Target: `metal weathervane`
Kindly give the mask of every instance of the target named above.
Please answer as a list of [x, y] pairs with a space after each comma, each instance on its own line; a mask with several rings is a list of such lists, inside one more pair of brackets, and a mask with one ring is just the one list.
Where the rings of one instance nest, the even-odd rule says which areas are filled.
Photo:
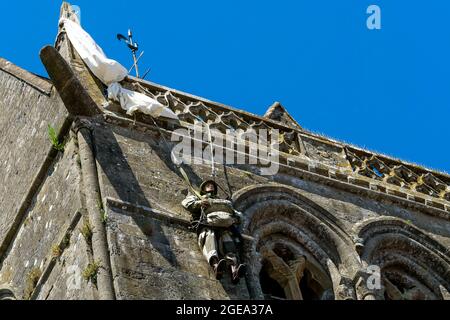
[[[128, 37], [125, 37], [125, 36], [121, 34], [117, 34], [117, 39], [120, 41], [124, 41], [127, 45], [130, 50], [131, 50], [133, 58], [133, 65], [129, 70], [129, 74], [134, 68], [135, 70], [137, 79], [138, 78], [140, 78], [139, 69], [138, 63], [144, 54], [143, 50], [139, 56], [137, 56], [138, 49], [139, 51], [139, 46], [137, 42], [134, 42], [133, 37], [132, 31], [128, 29]], [[148, 69], [142, 78], [143, 80], [147, 76], [150, 71], [150, 69]]]

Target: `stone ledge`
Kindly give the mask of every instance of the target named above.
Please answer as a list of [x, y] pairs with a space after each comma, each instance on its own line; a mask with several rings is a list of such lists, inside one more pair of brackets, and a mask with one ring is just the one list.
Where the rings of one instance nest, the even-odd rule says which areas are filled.
[[[291, 155], [280, 153], [279, 163], [281, 167], [281, 171], [294, 171], [294, 176], [301, 176], [315, 182], [319, 182], [360, 195], [365, 194], [371, 198], [385, 197], [387, 201], [393, 201], [407, 208], [414, 208], [428, 213], [435, 216], [450, 220], [449, 210], [445, 210], [445, 204], [433, 198], [428, 205], [425, 200], [426, 195], [415, 192], [409, 189], [404, 189], [398, 190], [391, 184], [381, 181], [371, 182], [372, 179], [357, 175], [352, 172], [333, 167], [327, 167], [326, 165]], [[144, 132], [152, 131], [157, 132], [157, 128], [151, 125], [135, 122], [130, 119], [121, 117], [113, 113], [109, 112], [104, 114], [104, 118], [106, 122], [112, 124], [133, 129], [136, 127], [145, 127]], [[162, 129], [163, 133], [170, 133], [170, 130]], [[373, 188], [376, 184], [376, 190]]]
[[147, 216], [151, 215], [151, 218], [164, 222], [178, 225], [190, 231], [189, 228], [191, 226], [191, 222], [189, 220], [177, 217], [176, 214], [151, 208], [144, 206], [131, 203], [120, 200], [115, 198], [107, 197], [106, 200], [106, 205], [112, 208], [116, 208], [125, 211], [138, 214]]
[[445, 173], [434, 170], [412, 163], [389, 156], [368, 150], [322, 135], [315, 133], [293, 126], [289, 126], [279, 122], [247, 112], [243, 110], [239, 109], [187, 93], [148, 81], [129, 76], [125, 81], [129, 83], [137, 83], [151, 90], [162, 92], [169, 92], [181, 100], [187, 100], [199, 102], [212, 109], [226, 112], [230, 111], [257, 122], [261, 122], [266, 123], [270, 128], [279, 129], [283, 131], [290, 132], [294, 131], [302, 137], [315, 140], [325, 144], [343, 149], [346, 148], [353, 152], [361, 153], [372, 156], [373, 155], [390, 163], [395, 163], [398, 165], [405, 165], [421, 172], [427, 172], [442, 178], [446, 180], [450, 180], [450, 175]]
[[427, 205], [423, 197], [414, 196], [414, 201], [408, 200], [406, 193], [399, 192], [392, 189], [387, 189], [388, 191], [383, 187], [377, 186], [378, 190], [374, 190], [355, 184], [340, 180], [333, 179], [328, 176], [323, 176], [314, 172], [291, 167], [291, 168], [286, 169], [284, 173], [294, 177], [299, 177], [303, 179], [321, 183], [358, 195], [365, 195], [369, 198], [374, 199], [378, 199], [382, 198], [402, 206], [408, 209], [415, 209], [427, 214], [447, 220], [450, 220], [449, 210], [445, 211], [442, 207], [434, 205]]
[[29, 72], [25, 70], [2, 58], [0, 58], [0, 70], [1, 70], [28, 84], [29, 85], [42, 93], [50, 97], [53, 86], [50, 80], [45, 79]]
[[[189, 220], [177, 217], [177, 215], [173, 213], [167, 211], [163, 211], [151, 208], [144, 206], [134, 204], [110, 197], [106, 197], [106, 205], [112, 208], [116, 208], [121, 210], [143, 215], [146, 216], [152, 215], [150, 217], [164, 223], [173, 224], [182, 227], [187, 231], [192, 232], [196, 232], [190, 229], [191, 223]], [[254, 241], [255, 239], [249, 235], [242, 234], [243, 239], [249, 241]]]

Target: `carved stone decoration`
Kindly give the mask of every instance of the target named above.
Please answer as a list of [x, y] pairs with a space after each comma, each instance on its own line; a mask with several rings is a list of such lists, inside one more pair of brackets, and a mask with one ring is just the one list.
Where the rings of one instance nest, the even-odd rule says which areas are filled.
[[340, 168], [345, 168], [350, 166], [345, 156], [344, 149], [337, 146], [333, 146], [329, 144], [322, 142], [317, 139], [313, 139], [302, 136], [302, 140], [304, 144], [308, 157], [312, 159], [330, 166]]
[[252, 123], [251, 123], [248, 129], [258, 133], [260, 130], [264, 130], [268, 132], [271, 130], [271, 127], [266, 124], [266, 123], [262, 121], [256, 122], [256, 121]]
[[383, 300], [384, 292], [384, 288], [380, 281], [380, 288], [377, 289], [369, 288], [373, 284], [370, 277], [374, 275], [369, 273], [365, 269], [361, 269], [359, 273], [356, 278], [355, 285], [356, 293], [358, 300]]
[[279, 138], [279, 150], [282, 152], [292, 155], [299, 155], [300, 153], [300, 148], [298, 144], [298, 140], [296, 139], [296, 135], [293, 131], [289, 133], [282, 133]]
[[222, 114], [220, 117], [220, 121], [230, 128], [234, 130], [236, 130], [240, 129], [244, 130], [249, 127], [249, 124], [246, 122], [241, 118], [234, 113], [235, 112], [230, 111], [230, 112]]
[[[327, 139], [305, 133], [302, 129], [279, 103], [275, 103], [269, 110], [265, 117], [286, 126], [285, 130], [278, 127], [280, 135], [279, 147], [281, 152], [293, 156], [306, 155], [313, 160], [335, 168], [352, 169], [356, 173], [375, 180], [380, 180], [392, 185], [446, 201], [450, 201], [450, 178], [437, 177], [434, 173], [427, 172], [402, 163], [393, 159], [386, 160], [383, 156], [352, 150], [347, 146], [342, 146]], [[129, 82], [125, 81], [123, 85], [137, 91], [148, 95], [174, 111], [182, 122], [193, 125], [199, 122], [204, 122], [210, 124], [214, 128], [223, 133], [227, 130], [240, 130], [250, 132], [257, 132], [262, 129], [270, 132], [274, 125], [260, 118], [253, 118], [236, 110], [212, 109], [207, 102], [200, 99], [196, 100], [193, 96], [183, 97], [178, 93], [151, 86], [145, 86], [138, 82]]]
[[[286, 126], [285, 130], [280, 128], [280, 137], [279, 146], [281, 152], [293, 156], [306, 155], [312, 160], [335, 168], [352, 169], [357, 174], [411, 191], [445, 201], [450, 201], [450, 177], [438, 174], [417, 166], [408, 165], [394, 159], [387, 159], [383, 156], [355, 149], [350, 146], [345, 146], [320, 137], [307, 134], [303, 130], [279, 103], [275, 103], [268, 111], [265, 118], [279, 123]], [[135, 90], [148, 95], [171, 109], [177, 114], [181, 121], [191, 124], [204, 121], [210, 124], [223, 133], [227, 129], [249, 131], [264, 129], [270, 132], [274, 125], [260, 118], [253, 118], [247, 114], [243, 114], [236, 110], [214, 110], [202, 100], [196, 100], [191, 96], [182, 98], [177, 94], [169, 90], [148, 86], [135, 82], [125, 82], [124, 87], [133, 86]], [[444, 208], [442, 203], [439, 207]]]
[[358, 237], [354, 237], [355, 249], [359, 256], [360, 254], [360, 257], [363, 252], [364, 248], [364, 240]]
[[377, 157], [373, 156], [369, 158], [368, 157], [365, 161], [367, 166], [374, 172], [376, 176], [381, 177], [382, 177], [389, 174], [390, 170], [389, 166], [388, 166], [381, 160]]
[[[284, 292], [284, 299], [330, 299], [331, 291], [336, 299], [356, 299], [353, 281], [344, 280], [353, 278], [352, 274], [356, 274], [360, 268], [359, 259], [353, 247], [353, 242], [340, 226], [338, 221], [329, 220], [329, 215], [312, 202], [302, 197], [290, 188], [274, 185], [268, 185], [249, 188], [235, 194], [234, 201], [237, 209], [242, 212], [246, 217], [243, 227], [244, 232], [252, 236], [254, 240], [248, 248], [245, 254], [254, 257], [260, 256], [259, 270], [254, 264], [249, 266], [252, 270], [251, 274], [255, 276], [263, 272], [276, 282]], [[261, 292], [261, 290], [250, 289], [251, 292]], [[346, 264], [338, 263], [345, 258]]]
[[450, 270], [450, 260], [446, 254], [447, 249], [410, 224], [396, 218], [383, 218], [370, 219], [356, 228], [360, 238], [364, 239], [364, 248], [361, 258], [364, 265], [379, 267], [381, 274], [381, 279], [384, 291], [384, 299], [400, 300], [432, 300], [445, 298], [442, 288], [447, 291], [450, 286], [449, 278]]
[[226, 125], [222, 122], [216, 122], [211, 124], [210, 123], [209, 127], [211, 130], [215, 130], [219, 132], [223, 135], [226, 135], [228, 129], [230, 129], [230, 127]]
[[336, 296], [338, 301], [339, 300], [356, 300], [355, 284], [354, 284], [353, 280], [345, 277], [341, 277], [341, 280], [335, 291]]
[[172, 92], [168, 91], [164, 94], [165, 102], [166, 100], [166, 105], [173, 110], [176, 114], [188, 111], [186, 105], [179, 99], [172, 94]]
[[356, 286], [356, 288], [357, 294], [359, 298], [358, 300], [376, 300], [375, 296], [367, 287], [365, 283], [365, 279], [364, 278], [360, 278], [357, 283]]
[[[129, 116], [117, 102], [107, 101], [107, 88], [91, 72], [71, 44], [64, 30], [60, 27], [56, 45], [43, 48], [42, 57], [52, 79], [41, 78], [0, 59], [0, 103], [8, 112], [1, 113], [0, 158], [2, 178], [0, 204], [0, 300], [23, 299], [43, 300], [92, 299], [123, 300], [150, 299], [199, 301], [212, 300], [246, 301], [250, 299], [343, 300], [450, 300], [450, 175], [356, 147], [301, 128], [280, 104], [275, 104], [264, 117], [130, 76], [120, 82], [123, 87], [151, 97], [175, 113], [178, 119], [152, 116], [139, 112]], [[233, 207], [242, 213], [238, 228], [242, 237], [232, 232], [237, 252], [222, 232], [216, 233], [221, 259], [226, 251], [234, 251], [248, 268], [244, 278], [237, 280], [228, 264], [220, 278], [198, 245], [197, 223], [201, 227], [204, 215], [190, 214], [183, 204], [187, 196], [197, 194], [200, 184], [212, 178], [218, 185], [218, 198], [232, 200]], [[68, 3], [63, 4], [62, 17], [70, 17], [73, 11]]]
[[306, 263], [306, 258], [302, 257], [288, 264], [272, 250], [267, 248], [262, 248], [261, 253], [263, 258], [268, 261], [267, 271], [270, 277], [279, 283], [283, 288], [285, 292], [287, 299], [292, 300], [303, 300], [303, 297], [299, 287], [299, 284], [303, 275], [303, 271]]
[[427, 195], [445, 200], [450, 200], [450, 187], [448, 183], [445, 183], [431, 173], [425, 173], [417, 172], [412, 168], [406, 165], [400, 163], [387, 165], [384, 161], [380, 160], [377, 156], [373, 155], [358, 156], [347, 148], [346, 150], [347, 158], [352, 167], [353, 171], [358, 174], [378, 180], [382, 180], [386, 183]]
[[301, 127], [298, 123], [287, 111], [279, 102], [275, 102], [267, 111], [264, 117], [284, 124], [288, 126], [298, 128], [296, 129], [301, 129]]

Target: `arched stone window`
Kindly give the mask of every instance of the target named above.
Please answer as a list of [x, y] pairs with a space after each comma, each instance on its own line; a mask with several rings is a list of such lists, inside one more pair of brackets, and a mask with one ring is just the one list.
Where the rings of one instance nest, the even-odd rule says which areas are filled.
[[279, 242], [275, 242], [271, 248], [269, 244], [260, 249], [263, 259], [259, 279], [265, 298], [272, 299], [305, 300], [313, 300], [332, 299], [334, 295], [332, 288], [332, 283], [326, 271], [310, 262], [315, 258], [302, 256], [298, 250], [296, 254], [287, 246]]
[[450, 299], [449, 291], [450, 287], [450, 260], [446, 254], [446, 248], [413, 226], [399, 219], [382, 217], [365, 222], [357, 227], [357, 231], [363, 242], [363, 247], [361, 253], [361, 259], [366, 266], [379, 266], [381, 273], [381, 286], [377, 295], [377, 299], [396, 300], [431, 300]]
[[354, 285], [347, 280], [353, 278], [360, 268], [359, 261], [351, 239], [333, 216], [313, 202], [300, 195], [295, 189], [278, 185], [267, 185], [247, 188], [236, 194], [234, 198], [235, 207], [247, 217], [243, 227], [244, 232], [254, 238], [253, 242], [246, 244], [244, 258], [250, 269], [247, 282], [252, 298], [307, 300], [332, 299], [355, 299]]

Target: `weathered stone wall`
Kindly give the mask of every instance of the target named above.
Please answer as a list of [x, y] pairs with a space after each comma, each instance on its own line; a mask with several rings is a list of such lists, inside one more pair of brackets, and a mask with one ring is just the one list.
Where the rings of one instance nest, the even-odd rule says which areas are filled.
[[[47, 46], [41, 53], [41, 58], [52, 80], [43, 79], [0, 59], [0, 203], [0, 288], [11, 288], [17, 299], [259, 299], [285, 296], [289, 299], [313, 298], [318, 299], [450, 299], [450, 177], [334, 141], [304, 131], [279, 103], [274, 104], [264, 118], [138, 79], [128, 78], [122, 82], [123, 86], [154, 98], [177, 114], [182, 123], [158, 121], [163, 130], [158, 130], [153, 119], [145, 115], [127, 116], [119, 106], [106, 99], [103, 86], [86, 67], [60, 27], [55, 48]], [[244, 214], [242, 260], [250, 267], [246, 277], [237, 285], [232, 285], [228, 274], [218, 282], [198, 248], [196, 232], [190, 229], [190, 215], [180, 204], [190, 190], [179, 170], [171, 161], [168, 141], [172, 130], [180, 126], [189, 127], [201, 119], [216, 131], [274, 129], [280, 130], [279, 142], [281, 155], [279, 173], [267, 178], [259, 174], [261, 168], [255, 165], [216, 166], [221, 198], [231, 196], [236, 208]], [[211, 177], [210, 165], [183, 166], [194, 186]], [[368, 265], [380, 266], [384, 287], [375, 292], [365, 285]], [[68, 139], [63, 153], [56, 151], [48, 140], [47, 125], [55, 126], [61, 138]], [[63, 3], [61, 16], [76, 20], [69, 4]]]
[[[337, 182], [314, 174], [315, 166], [306, 166], [310, 173], [284, 166], [277, 175], [269, 177], [257, 176], [258, 168], [249, 165], [217, 166], [217, 181], [226, 191], [220, 190], [221, 198], [231, 192], [238, 209], [247, 217], [242, 229], [246, 236], [242, 258], [250, 266], [250, 273], [235, 287], [227, 275], [220, 281], [216, 280], [198, 248], [196, 235], [189, 227], [190, 214], [180, 205], [190, 189], [171, 160], [168, 148], [157, 128], [110, 116], [91, 119], [92, 138], [101, 196], [93, 212], [104, 213], [107, 241], [105, 245], [109, 254], [114, 292], [116, 299], [235, 299], [264, 298], [259, 277], [263, 261], [274, 259], [273, 250], [280, 244], [291, 246], [296, 255], [306, 257], [308, 270], [314, 270], [316, 279], [325, 287], [331, 287], [326, 294], [338, 299], [364, 299], [367, 293], [356, 284], [366, 263], [386, 263], [391, 258], [383, 256], [385, 241], [392, 241], [392, 251], [415, 256], [421, 265], [430, 265], [430, 278], [417, 266], [417, 276], [427, 284], [423, 291], [434, 297], [447, 296], [450, 237], [450, 221], [443, 214], [433, 215], [413, 207], [399, 206], [395, 198], [381, 194], [368, 197], [365, 192], [358, 193], [356, 186], [340, 181], [339, 188], [333, 187]], [[47, 137], [47, 124], [59, 128], [67, 124], [67, 116], [58, 98], [10, 74], [0, 71], [0, 88], [3, 92], [2, 108], [13, 106], [11, 113], [3, 113], [1, 143], [13, 147], [0, 149], [5, 179], [3, 196], [0, 200], [0, 234], [3, 254], [0, 269], [0, 283], [12, 287], [17, 298], [46, 299], [98, 299], [100, 292], [95, 284], [82, 277], [89, 264], [97, 263], [92, 244], [81, 234], [88, 219], [85, 187], [80, 169], [78, 142], [74, 134], [62, 133], [68, 140], [64, 153], [54, 151]], [[197, 186], [205, 179], [211, 178], [211, 167], [207, 165], [184, 166], [192, 183]], [[380, 233], [388, 234], [377, 243]], [[170, 130], [164, 138], [170, 140]], [[19, 90], [19, 95], [10, 93]]]
[[[161, 140], [157, 139], [155, 135], [148, 135], [114, 126], [104, 125], [95, 127], [94, 134], [102, 193], [105, 200], [108, 219], [107, 228], [116, 294], [119, 299], [227, 299], [250, 298], [244, 282], [238, 288], [217, 282], [203, 258], [197, 244], [196, 234], [181, 225], [164, 222], [154, 217], [150, 209], [174, 213], [174, 217], [188, 221], [191, 215], [182, 208], [181, 203], [188, 191], [187, 186], [176, 168], [172, 166]], [[206, 166], [198, 166], [195, 171], [189, 173], [197, 185], [210, 169]], [[244, 173], [231, 174], [231, 180], [235, 182], [239, 181], [244, 184], [254, 180]], [[122, 205], [112, 205], [106, 199], [118, 200], [131, 206], [124, 209]], [[145, 209], [139, 212], [134, 211], [137, 206]]]
[[[2, 180], [0, 187], [0, 242], [1, 253], [5, 251], [8, 247], [11, 234], [10, 229], [19, 222], [20, 218], [27, 206], [24, 204], [40, 183], [43, 171], [49, 163], [48, 159], [52, 149], [47, 132], [47, 126], [52, 125], [57, 130], [61, 128], [66, 120], [67, 114], [56, 93], [51, 91], [51, 86], [48, 81], [41, 80], [35, 76], [9, 64], [2, 60], [0, 76], [0, 173]], [[41, 85], [46, 84], [45, 88], [39, 88], [30, 84], [33, 82]], [[23, 78], [18, 78], [19, 74]]]
[[[24, 217], [2, 264], [0, 275], [0, 283], [6, 283], [15, 288], [16, 297], [26, 299], [31, 298], [38, 281], [46, 283], [46, 278], [50, 276], [49, 285], [57, 286], [51, 282], [58, 283], [56, 290], [64, 291], [68, 287], [62, 280], [68, 276], [58, 270], [52, 273], [54, 260], [58, 260], [58, 266], [63, 264], [62, 271], [74, 264], [82, 270], [87, 266], [86, 260], [87, 252], [79, 249], [83, 246], [78, 239], [80, 231], [76, 228], [80, 219], [80, 211], [82, 207], [79, 188], [80, 182], [77, 148], [74, 139], [66, 144], [64, 154], [59, 153], [48, 170], [45, 180], [32, 200], [31, 205], [27, 210]], [[45, 296], [50, 296], [51, 287], [48, 291]], [[63, 298], [67, 295], [63, 295], [58, 298]]]
[[156, 220], [147, 214], [130, 212], [116, 208], [108, 208], [108, 235], [113, 267], [117, 299], [227, 299], [228, 295], [224, 290], [212, 277], [207, 266], [203, 261], [202, 255], [196, 247], [196, 235], [175, 225], [167, 225]]
[[[0, 285], [12, 288], [16, 299], [95, 299], [95, 289], [91, 283], [83, 280], [82, 273], [91, 261], [90, 249], [79, 231], [83, 225], [80, 191], [80, 175], [77, 143], [75, 139], [70, 139], [68, 132], [69, 125], [67, 112], [52, 84], [47, 80], [36, 76], [4, 60], [0, 59], [0, 159], [0, 171], [2, 178], [0, 204]], [[49, 140], [48, 125], [53, 126], [62, 139], [67, 139], [64, 153], [56, 151]]]
[[83, 273], [92, 261], [93, 263], [91, 250], [83, 235], [80, 230], [82, 230], [85, 224], [84, 219], [79, 219], [70, 235], [69, 246], [63, 252], [61, 256], [57, 259], [55, 264], [49, 272], [49, 277], [42, 281], [42, 287], [39, 287], [33, 298], [39, 300], [93, 300], [98, 299], [97, 289], [94, 284], [83, 277]]
[[[93, 134], [96, 145], [98, 168], [102, 194], [108, 216], [107, 226], [115, 289], [118, 298], [129, 299], [145, 298], [154, 299], [245, 299], [250, 296], [246, 284], [254, 285], [258, 278], [248, 278], [237, 287], [230, 286], [228, 278], [219, 283], [215, 281], [197, 246], [195, 234], [185, 226], [190, 214], [180, 205], [189, 188], [177, 169], [171, 162], [167, 147], [156, 130], [139, 130], [103, 123], [96, 125]], [[402, 208], [382, 199], [376, 200], [283, 173], [269, 179], [253, 174], [250, 167], [227, 167], [228, 180], [242, 210], [247, 210], [245, 200], [250, 208], [261, 202], [260, 212], [268, 218], [246, 217], [258, 221], [249, 223], [246, 233], [260, 232], [259, 219], [266, 224], [286, 221], [302, 230], [311, 229], [311, 236], [336, 262], [335, 283], [336, 287], [348, 277], [353, 277], [362, 266], [358, 261], [356, 247], [359, 225], [380, 217], [398, 219], [416, 228], [446, 248], [450, 247], [450, 224], [448, 220], [430, 216], [421, 212]], [[293, 198], [307, 199], [306, 211], [316, 211], [323, 216], [316, 226], [307, 219], [297, 215], [285, 206], [291, 193]], [[211, 167], [204, 165], [197, 165], [185, 168], [195, 186], [205, 179], [210, 178]], [[217, 180], [224, 189], [228, 189], [223, 167], [219, 167]], [[320, 231], [327, 223], [342, 240], [332, 240], [326, 230]], [[240, 194], [253, 187], [254, 198], [239, 200]], [[280, 186], [268, 193], [264, 188], [274, 185]], [[256, 255], [250, 259], [261, 259]], [[269, 227], [276, 229], [276, 225]]]

